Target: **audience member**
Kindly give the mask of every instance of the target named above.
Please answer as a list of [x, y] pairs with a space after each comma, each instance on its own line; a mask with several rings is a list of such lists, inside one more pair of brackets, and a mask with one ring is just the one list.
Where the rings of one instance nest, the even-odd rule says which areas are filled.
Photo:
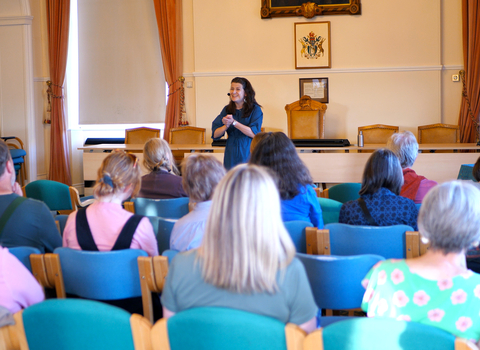
[[259, 142], [265, 138], [270, 136], [273, 133], [271, 132], [259, 132], [259, 133], [255, 135], [255, 136], [252, 140], [250, 147], [250, 154], [252, 153], [255, 147], [258, 143]]
[[44, 300], [44, 294], [43, 289], [27, 268], [13, 255], [9, 252], [7, 248], [0, 247], [0, 305], [8, 309], [12, 313], [18, 312], [22, 309], [34, 304], [38, 303]]
[[300, 261], [295, 258], [295, 248], [280, 219], [280, 200], [274, 181], [267, 171], [258, 166], [238, 165], [224, 177], [215, 190], [212, 206], [206, 227], [204, 239], [199, 249], [178, 254], [172, 261], [161, 298], [165, 318], [183, 310], [204, 306], [230, 307], [275, 318], [285, 323], [290, 322], [298, 325], [308, 332], [315, 330], [317, 310], [304, 268]]
[[132, 214], [122, 208], [122, 202], [137, 193], [140, 186], [140, 171], [137, 158], [133, 154], [129, 154], [122, 151], [115, 151], [105, 158], [98, 171], [97, 182], [94, 188], [94, 195], [97, 200], [86, 209], [81, 209], [69, 215], [64, 231], [63, 240], [63, 246], [79, 250], [106, 251], [125, 249], [129, 248], [145, 250], [151, 256], [158, 255], [157, 241], [151, 224], [148, 218]]
[[465, 267], [465, 251], [480, 241], [480, 191], [470, 184], [458, 181], [451, 181], [435, 187], [427, 194], [421, 207], [418, 222], [422, 240], [430, 241], [430, 249], [423, 255], [417, 258], [404, 260], [388, 260], [377, 265], [370, 271], [363, 282], [366, 287], [362, 307], [370, 317], [385, 317], [418, 322], [441, 328], [459, 337], [473, 339], [476, 343], [480, 338], [480, 276]]
[[173, 156], [168, 144], [165, 140], [158, 138], [153, 138], [145, 143], [143, 155], [144, 156], [143, 165], [151, 172], [142, 177], [141, 186], [138, 197], [156, 199], [169, 199], [183, 197], [188, 197], [182, 186], [182, 180], [176, 167]]
[[394, 152], [400, 161], [404, 178], [404, 182], [399, 195], [414, 200], [415, 204], [420, 204], [428, 191], [438, 183], [434, 181], [426, 179], [424, 176], [417, 175], [413, 169], [411, 169], [418, 155], [418, 150], [419, 146], [415, 137], [410, 131], [403, 131], [405, 132], [393, 134], [387, 143], [387, 148]]
[[194, 207], [192, 211], [177, 221], [174, 226], [171, 234], [170, 243], [170, 249], [182, 251], [198, 248], [202, 240], [205, 230], [205, 226], [210, 210], [214, 190], [217, 185], [225, 174], [225, 169], [221, 163], [211, 155], [201, 154], [193, 154], [183, 160], [182, 169], [183, 187], [190, 198], [190, 202]]
[[407, 225], [417, 230], [417, 222], [418, 210], [413, 200], [399, 196], [400, 190], [403, 183], [403, 178], [399, 160], [392, 151], [385, 149], [379, 149], [372, 153], [366, 164], [363, 175], [362, 186], [359, 192], [360, 196], [358, 200], [346, 202], [341, 208], [339, 218], [340, 223], [355, 225], [378, 226]]
[[312, 179], [308, 169], [299, 157], [292, 141], [283, 132], [267, 133], [262, 140], [258, 142], [251, 155], [250, 164], [265, 166], [270, 169], [276, 174], [281, 200], [281, 210], [283, 221], [287, 221], [300, 220], [310, 222], [316, 227], [323, 228], [324, 225], [321, 210], [313, 185]]
[[3, 230], [0, 230], [0, 244], [5, 247], [28, 246], [38, 248], [42, 253], [51, 252], [62, 244], [62, 240], [52, 215], [47, 207], [43, 202], [31, 199], [24, 198], [20, 186], [15, 180], [15, 170], [8, 146], [4, 141], [0, 140], [0, 217], [5, 223]]

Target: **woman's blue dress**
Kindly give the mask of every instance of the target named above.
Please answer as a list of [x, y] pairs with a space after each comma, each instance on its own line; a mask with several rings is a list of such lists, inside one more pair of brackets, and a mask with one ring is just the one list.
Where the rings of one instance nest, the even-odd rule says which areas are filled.
[[[250, 146], [252, 139], [241, 132], [232, 125], [226, 130], [228, 136], [225, 149], [224, 166], [228, 170], [239, 164], [248, 162], [250, 154]], [[263, 113], [260, 106], [256, 105], [248, 118], [243, 118], [243, 109], [237, 110], [233, 116], [234, 120], [246, 126], [250, 127], [253, 133], [256, 134], [260, 132], [263, 119]], [[223, 126], [222, 120], [227, 114], [225, 106], [220, 114], [215, 119], [212, 124], [212, 137], [215, 141], [221, 138], [214, 138], [213, 135], [216, 129]]]

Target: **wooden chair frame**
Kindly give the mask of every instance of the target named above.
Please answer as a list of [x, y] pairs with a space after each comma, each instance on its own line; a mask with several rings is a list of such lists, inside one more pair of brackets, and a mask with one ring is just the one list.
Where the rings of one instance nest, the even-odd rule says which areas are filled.
[[392, 135], [394, 133], [398, 133], [399, 131], [399, 127], [397, 126], [388, 125], [380, 124], [374, 124], [372, 125], [362, 126], [358, 127], [358, 134], [361, 130], [362, 131], [364, 136], [364, 144], [371, 143], [373, 142], [368, 142], [368, 140], [366, 140], [365, 133], [367, 131], [379, 129], [377, 130], [383, 130], [388, 131], [388, 130], [392, 131]]
[[[307, 254], [320, 255], [331, 255], [330, 240], [330, 233], [328, 229], [319, 229], [315, 230], [310, 230], [306, 231], [307, 250]], [[406, 231], [405, 235], [406, 243], [406, 255], [407, 259], [417, 257], [426, 253], [429, 248], [429, 244], [425, 244], [421, 241], [419, 231]]]
[[[16, 149], [21, 149], [25, 150], [24, 144], [20, 138], [16, 137], [12, 138], [10, 138], [5, 141], [8, 146], [13, 148]], [[21, 185], [23, 186], [26, 180], [26, 156], [23, 156], [24, 162], [20, 165], [19, 178], [20, 176]], [[18, 142], [18, 146], [16, 143], [12, 143], [12, 141]]]
[[66, 294], [65, 289], [62, 271], [58, 254], [47, 253], [45, 254], [31, 254], [30, 258], [32, 269], [32, 273], [42, 287], [47, 288], [54, 288], [56, 292], [57, 298], [66, 298]]
[[[126, 129], [125, 132], [125, 144], [131, 144], [134, 142], [131, 142], [132, 134], [136, 132], [148, 132], [152, 133], [152, 137], [149, 138], [159, 138], [160, 136], [160, 129], [149, 128], [147, 127], [140, 127], [138, 128]], [[145, 139], [143, 143], [144, 144], [149, 139]]]
[[422, 137], [423, 131], [430, 129], [451, 129], [456, 131], [456, 143], [460, 143], [460, 133], [459, 126], [457, 125], [446, 124], [440, 123], [435, 123], [437, 124], [433, 124], [418, 126], [418, 142], [419, 144], [423, 143]]
[[156, 256], [154, 257], [138, 257], [137, 261], [139, 270], [144, 317], [148, 319], [152, 324], [154, 321], [153, 312], [152, 293], [162, 293], [166, 277], [168, 273], [168, 258], [164, 256]]
[[327, 105], [317, 101], [313, 100], [308, 96], [301, 96], [301, 99], [292, 103], [286, 105], [285, 108], [287, 115], [288, 137], [293, 139], [293, 131], [292, 124], [294, 123], [292, 115], [292, 111], [318, 111], [318, 131], [319, 139], [323, 139], [325, 134], [325, 113], [327, 109]]
[[[192, 126], [182, 126], [184, 127], [172, 128], [170, 129], [169, 136], [169, 142], [170, 144], [174, 144], [176, 143], [172, 141], [176, 132], [189, 131], [201, 133], [202, 142], [199, 144], [205, 144], [205, 141], [206, 129]], [[197, 142], [190, 142], [187, 144], [197, 144]]]

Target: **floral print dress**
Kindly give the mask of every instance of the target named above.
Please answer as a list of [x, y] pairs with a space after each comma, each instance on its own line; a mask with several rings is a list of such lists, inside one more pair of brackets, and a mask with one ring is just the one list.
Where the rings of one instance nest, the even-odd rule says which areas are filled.
[[414, 321], [440, 328], [457, 336], [471, 340], [476, 343], [480, 338], [480, 275], [469, 270], [467, 273], [443, 280], [429, 280], [411, 272], [405, 260], [388, 260], [378, 264], [372, 268], [362, 282], [366, 290], [362, 304], [362, 309], [367, 312], [368, 317], [386, 317], [409, 321]]

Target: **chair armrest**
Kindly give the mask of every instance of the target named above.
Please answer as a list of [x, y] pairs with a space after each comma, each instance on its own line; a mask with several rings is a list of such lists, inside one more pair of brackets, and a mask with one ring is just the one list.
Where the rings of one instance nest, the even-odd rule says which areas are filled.
[[153, 306], [151, 293], [161, 293], [163, 289], [165, 279], [168, 272], [168, 258], [163, 256], [156, 256], [154, 257], [138, 257], [137, 262], [138, 264], [140, 280], [142, 296], [142, 300], [144, 316], [153, 324]]
[[328, 189], [324, 189], [323, 191], [317, 194], [317, 197], [327, 198], [328, 200], [329, 196], [329, 191]]
[[152, 326], [151, 322], [144, 317], [140, 315], [136, 314], [132, 314], [130, 318], [130, 323], [132, 331], [133, 340], [135, 349], [152, 349], [151, 342], [151, 330]]
[[287, 323], [285, 326], [285, 334], [286, 340], [287, 350], [302, 350], [306, 334], [306, 332], [297, 325], [291, 323]]
[[47, 273], [47, 277], [49, 284], [54, 286], [57, 294], [57, 298], [61, 299], [66, 298], [66, 294], [63, 277], [62, 271], [60, 263], [60, 259], [58, 254], [48, 253], [44, 255], [46, 271]]
[[307, 254], [318, 255], [330, 255], [330, 248], [329, 229], [318, 229], [310, 227], [306, 227], [306, 240], [307, 246], [306, 248]]

